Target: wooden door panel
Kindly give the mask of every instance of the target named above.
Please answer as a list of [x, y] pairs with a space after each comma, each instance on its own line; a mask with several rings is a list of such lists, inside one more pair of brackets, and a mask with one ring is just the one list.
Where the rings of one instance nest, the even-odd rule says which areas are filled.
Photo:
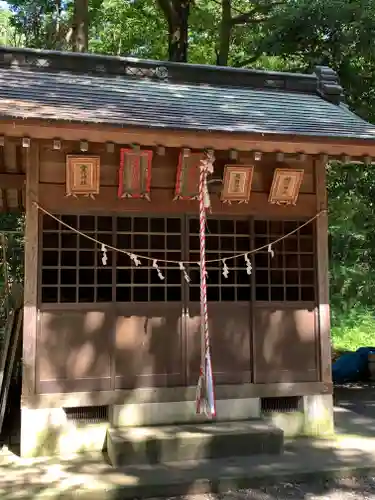
[[[250, 309], [249, 304], [223, 303], [217, 304], [209, 303], [208, 307], [209, 313], [209, 327], [211, 346], [213, 375], [217, 384], [247, 383], [251, 381], [250, 318]], [[189, 385], [194, 385], [198, 379], [200, 363], [201, 344], [199, 304], [192, 304], [190, 308], [186, 319], [187, 331], [187, 358], [188, 380]]]
[[184, 385], [184, 361], [182, 337], [182, 304], [146, 303], [142, 305], [129, 305], [119, 310], [116, 318], [115, 351], [115, 389], [127, 389], [141, 386], [146, 387], [175, 386]]
[[73, 311], [65, 310], [40, 312], [41, 316], [37, 346], [37, 387], [39, 393], [75, 392], [97, 390], [109, 390], [111, 386], [110, 357], [113, 334], [113, 315], [110, 309], [98, 311]]
[[255, 327], [254, 338], [254, 377], [256, 383], [303, 382], [318, 381], [317, 342], [316, 314], [315, 309], [302, 309], [297, 306], [295, 308], [277, 309], [255, 307], [254, 314], [254, 323]]

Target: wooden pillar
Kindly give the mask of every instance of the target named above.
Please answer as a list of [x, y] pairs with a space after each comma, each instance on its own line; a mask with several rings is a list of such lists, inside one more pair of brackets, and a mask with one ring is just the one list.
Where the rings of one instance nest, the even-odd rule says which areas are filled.
[[[330, 320], [329, 293], [329, 267], [328, 244], [328, 215], [326, 211], [320, 215], [316, 221], [316, 241], [317, 283], [318, 321], [320, 349], [320, 380], [327, 384], [327, 390], [332, 382]], [[327, 210], [326, 164], [323, 160], [315, 160], [315, 181], [317, 204], [317, 211]]]
[[32, 395], [36, 393], [36, 347], [38, 314], [37, 309], [38, 281], [38, 224], [39, 218], [38, 209], [33, 202], [38, 201], [39, 181], [39, 144], [35, 141], [31, 141], [30, 148], [23, 148], [23, 158], [25, 163], [26, 179], [26, 212], [25, 245], [24, 306], [23, 349], [23, 373], [22, 396]]

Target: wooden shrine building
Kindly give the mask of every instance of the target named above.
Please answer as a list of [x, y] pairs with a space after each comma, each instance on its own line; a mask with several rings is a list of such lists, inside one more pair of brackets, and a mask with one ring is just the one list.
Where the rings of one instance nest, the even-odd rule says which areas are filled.
[[318, 66], [312, 74], [289, 74], [70, 53], [1, 48], [0, 53], [0, 187], [2, 210], [21, 209], [26, 211], [22, 417], [21, 447], [23, 455], [102, 448], [107, 427], [155, 425], [201, 421], [195, 414], [195, 396], [200, 357], [198, 202], [196, 198], [200, 162], [206, 149], [215, 154], [214, 172], [208, 183], [212, 212], [208, 217], [206, 243], [208, 265], [208, 307], [218, 421], [247, 420], [271, 411], [285, 432], [325, 434], [333, 431], [328, 274], [326, 164], [329, 160], [369, 164], [375, 156], [375, 127], [351, 113], [343, 101], [343, 91], [334, 70]]

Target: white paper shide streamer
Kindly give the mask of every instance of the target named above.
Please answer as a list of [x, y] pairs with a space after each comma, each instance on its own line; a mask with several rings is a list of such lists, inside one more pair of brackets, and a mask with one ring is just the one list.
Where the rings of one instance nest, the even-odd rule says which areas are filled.
[[187, 272], [186, 271], [185, 267], [183, 263], [184, 262], [180, 262], [179, 264], [179, 268], [182, 273], [184, 278], [187, 283], [190, 283], [191, 280]]
[[224, 277], [224, 278], [228, 278], [229, 273], [229, 269], [226, 263], [226, 259], [223, 259], [223, 269], [222, 273]]
[[139, 260], [138, 256], [132, 253], [130, 253], [128, 254], [130, 258], [136, 267], [139, 267], [137, 266], [141, 265], [141, 261]]
[[163, 281], [165, 278], [162, 273], [157, 263], [157, 260], [153, 260], [153, 267], [157, 272], [159, 279]]
[[245, 259], [246, 269], [247, 274], [250, 275], [252, 274], [252, 267], [251, 262], [249, 258], [248, 254], [245, 254], [244, 259]]
[[106, 266], [108, 261], [107, 249], [105, 245], [103, 244], [101, 244], [102, 260], [103, 267], [104, 266]]
[[270, 243], [268, 246], [268, 252], [270, 255], [272, 259], [274, 256], [274, 252], [272, 248], [272, 246]]

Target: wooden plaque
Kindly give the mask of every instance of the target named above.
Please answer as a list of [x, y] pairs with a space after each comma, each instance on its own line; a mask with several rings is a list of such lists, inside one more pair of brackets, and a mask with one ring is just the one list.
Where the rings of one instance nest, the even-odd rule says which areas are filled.
[[304, 173], [304, 169], [280, 169], [276, 168], [274, 172], [273, 180], [269, 197], [269, 203], [274, 204], [295, 205], [297, 201]]
[[138, 148], [131, 149], [120, 149], [120, 162], [119, 179], [118, 198], [143, 198], [150, 201], [151, 179], [151, 175], [153, 152], [152, 150], [141, 150]]
[[250, 196], [254, 167], [250, 165], [226, 165], [224, 172], [223, 189], [221, 195], [221, 201], [225, 203], [237, 202], [244, 203], [248, 203]]
[[72, 155], [67, 155], [66, 160], [66, 196], [77, 196], [79, 195], [92, 196], [99, 194], [100, 180], [100, 157], [96, 156]]
[[190, 150], [182, 150], [179, 156], [179, 160], [176, 179], [175, 194], [175, 200], [193, 200], [199, 198], [199, 186], [200, 168], [201, 162], [205, 156], [203, 153], [190, 153]]

